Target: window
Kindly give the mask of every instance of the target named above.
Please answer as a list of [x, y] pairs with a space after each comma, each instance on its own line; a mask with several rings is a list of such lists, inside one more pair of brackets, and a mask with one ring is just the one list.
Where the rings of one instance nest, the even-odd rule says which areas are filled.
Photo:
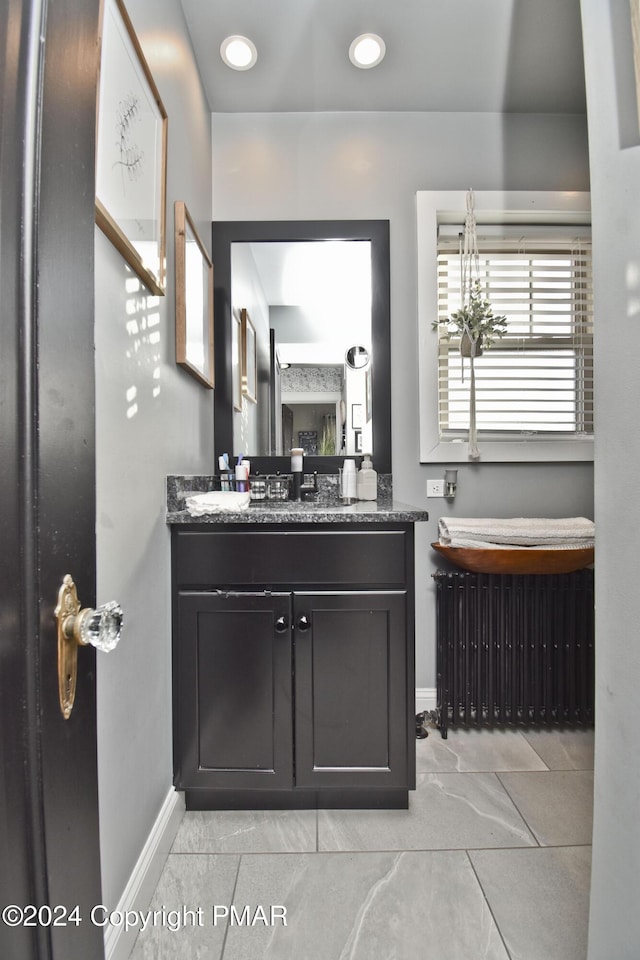
[[[588, 192], [474, 191], [477, 231], [483, 276], [495, 314], [508, 317], [508, 332], [475, 362], [480, 462], [592, 461], [593, 457], [593, 327], [591, 286], [590, 199]], [[469, 460], [468, 446], [470, 367], [467, 359], [463, 370], [457, 341], [444, 342], [432, 325], [439, 316], [446, 316], [460, 307], [459, 236], [464, 224], [467, 190], [451, 191], [418, 191], [416, 199], [418, 267], [419, 395], [420, 462], [460, 464]]]
[[[512, 226], [506, 232], [497, 227], [478, 239], [480, 277], [495, 314], [507, 316], [507, 333], [475, 362], [477, 439], [539, 438], [543, 439], [585, 437], [593, 435], [593, 331], [590, 238], [576, 234], [561, 236], [563, 231], [536, 231], [533, 236]], [[466, 438], [469, 422], [469, 385], [468, 364], [461, 356], [459, 339], [438, 339], [438, 416], [440, 440]], [[437, 261], [438, 285], [438, 318], [445, 318], [461, 306], [459, 241], [450, 227], [440, 230]]]

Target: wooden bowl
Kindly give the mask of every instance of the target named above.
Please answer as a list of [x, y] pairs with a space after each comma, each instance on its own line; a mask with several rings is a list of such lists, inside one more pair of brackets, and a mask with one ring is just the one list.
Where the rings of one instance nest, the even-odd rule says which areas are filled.
[[566, 548], [554, 550], [541, 548], [507, 549], [473, 548], [453, 547], [434, 542], [431, 547], [456, 566], [464, 570], [477, 573], [506, 574], [558, 574], [575, 572], [588, 566], [594, 562], [594, 548]]

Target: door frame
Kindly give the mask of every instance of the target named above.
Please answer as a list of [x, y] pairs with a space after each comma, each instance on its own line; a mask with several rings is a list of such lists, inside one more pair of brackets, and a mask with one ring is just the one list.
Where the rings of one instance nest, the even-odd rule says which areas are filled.
[[0, 561], [0, 761], [4, 770], [0, 792], [0, 858], [12, 868], [1, 872], [0, 902], [7, 904], [78, 908], [82, 923], [0, 926], [0, 952], [17, 960], [80, 960], [103, 957], [103, 931], [90, 922], [91, 907], [100, 903], [95, 654], [92, 648], [80, 650], [76, 705], [70, 720], [64, 720], [58, 703], [56, 605], [58, 589], [66, 572], [75, 578], [83, 606], [95, 606], [94, 228], [96, 99], [100, 0], [6, 0], [0, 12], [0, 91], [3, 107], [0, 118], [0, 179], [2, 215], [0, 242], [2, 349], [0, 353], [0, 406], [3, 410], [0, 521], [4, 547]]

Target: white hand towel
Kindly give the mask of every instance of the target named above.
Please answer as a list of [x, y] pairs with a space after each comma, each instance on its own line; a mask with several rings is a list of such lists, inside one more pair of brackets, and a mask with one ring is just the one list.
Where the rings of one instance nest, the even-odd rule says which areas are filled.
[[250, 504], [250, 494], [246, 492], [222, 491], [224, 492], [213, 492], [194, 495], [186, 498], [186, 506], [189, 513], [194, 516], [200, 516], [208, 514], [223, 512], [237, 512], [246, 510]]

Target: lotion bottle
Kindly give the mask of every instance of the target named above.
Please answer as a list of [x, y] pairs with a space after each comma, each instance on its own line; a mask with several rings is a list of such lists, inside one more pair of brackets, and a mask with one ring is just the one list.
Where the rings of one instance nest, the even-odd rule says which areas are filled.
[[377, 500], [377, 473], [373, 467], [370, 455], [366, 454], [363, 459], [362, 465], [357, 475], [357, 499], [369, 501]]

